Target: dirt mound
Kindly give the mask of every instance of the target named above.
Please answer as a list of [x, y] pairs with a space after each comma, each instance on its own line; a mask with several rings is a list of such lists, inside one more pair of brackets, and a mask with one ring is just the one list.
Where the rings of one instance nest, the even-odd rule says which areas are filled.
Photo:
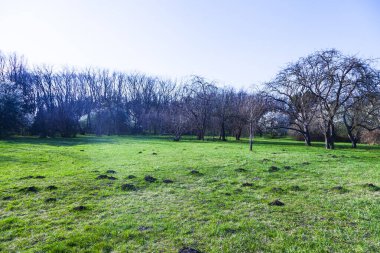
[[48, 198], [44, 200], [46, 201], [44, 202], [48, 203], [57, 201], [57, 199], [55, 198]]
[[169, 179], [164, 179], [163, 182], [166, 183], [174, 183], [174, 181]]
[[58, 188], [56, 186], [52, 185], [48, 186], [45, 188], [48, 190], [55, 190]]
[[276, 172], [280, 170], [280, 168], [275, 166], [271, 166], [268, 170], [268, 172]]
[[239, 168], [234, 171], [238, 172], [246, 172], [247, 170], [243, 168]]
[[112, 177], [114, 176], [102, 175], [98, 175], [100, 176], [96, 177], [96, 179], [104, 179], [115, 180], [118, 178]]
[[275, 200], [269, 203], [270, 206], [284, 206], [285, 204], [279, 200], [277, 200], [279, 199]]
[[132, 184], [123, 184], [121, 187], [122, 190], [125, 191], [135, 191], [138, 189]]
[[372, 183], [368, 183], [363, 186], [367, 188], [368, 188], [372, 191], [380, 191], [380, 187], [375, 185]]
[[251, 187], [254, 185], [251, 183], [246, 183], [248, 182], [244, 183], [243, 182], [242, 187]]
[[128, 179], [133, 179], [137, 177], [133, 175], [132, 175], [127, 176]]
[[10, 196], [6, 196], [2, 198], [4, 199], [2, 200], [12, 200], [14, 198]]
[[178, 252], [179, 253], [200, 253], [202, 252], [195, 249], [187, 247], [183, 247], [185, 248], [181, 248]]
[[114, 170], [107, 170], [106, 173], [111, 174], [113, 174], [118, 173]]
[[81, 206], [74, 207], [73, 210], [76, 211], [84, 211], [88, 209], [86, 206], [80, 205]]
[[287, 170], [289, 170], [293, 168], [290, 166], [284, 166], [284, 169]]
[[199, 176], [204, 175], [202, 173], [196, 170], [191, 170], [190, 173], [191, 175], [195, 175]]
[[33, 176], [24, 176], [26, 177], [21, 177], [20, 180], [29, 179], [33, 178]]
[[144, 177], [144, 179], [146, 182], [150, 182], [150, 183], [158, 181], [157, 180], [157, 179], [149, 175], [148, 175]]
[[44, 179], [46, 177], [44, 176], [39, 175], [34, 177], [37, 179]]
[[29, 186], [31, 187], [27, 187], [20, 189], [20, 192], [26, 192], [24, 193], [30, 192], [34, 192], [34, 193], [38, 192], [38, 189], [34, 186]]

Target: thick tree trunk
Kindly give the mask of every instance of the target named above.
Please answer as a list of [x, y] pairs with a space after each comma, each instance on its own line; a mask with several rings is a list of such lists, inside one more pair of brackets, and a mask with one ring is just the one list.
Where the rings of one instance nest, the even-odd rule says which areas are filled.
[[327, 131], [325, 133], [325, 145], [326, 149], [334, 149], [335, 147], [335, 130], [334, 125], [331, 121], [328, 125]]
[[356, 148], [357, 146], [358, 138], [350, 131], [348, 131], [348, 135], [351, 142], [351, 146], [352, 148]]
[[242, 130], [240, 127], [235, 134], [235, 138], [238, 142], [239, 141], [241, 137]]
[[220, 138], [222, 141], [226, 141], [225, 125], [224, 121], [221, 125], [221, 129]]
[[311, 146], [311, 138], [309, 130], [307, 126], [304, 127], [304, 133], [305, 131], [304, 135], [305, 143], [306, 146]]

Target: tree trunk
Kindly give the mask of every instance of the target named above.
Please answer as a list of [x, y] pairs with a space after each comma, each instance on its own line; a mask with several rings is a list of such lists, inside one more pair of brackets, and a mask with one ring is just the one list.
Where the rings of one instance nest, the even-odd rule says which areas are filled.
[[224, 121], [221, 126], [221, 129], [220, 138], [222, 141], [226, 141], [225, 125]]
[[358, 138], [350, 131], [348, 131], [348, 135], [351, 142], [351, 146], [352, 148], [356, 148], [357, 146]]
[[305, 134], [304, 132], [305, 145], [307, 146], [311, 146], [311, 138], [310, 134], [309, 129], [306, 125], [304, 128], [304, 130]]
[[239, 127], [235, 135], [235, 139], [238, 141], [239, 141], [241, 137], [242, 129], [240, 128]]
[[252, 151], [253, 147], [253, 140], [254, 136], [253, 129], [253, 124], [254, 123], [250, 122], [249, 131], [250, 132], [249, 141], [250, 146], [249, 150]]
[[335, 147], [334, 141], [335, 134], [335, 130], [334, 125], [331, 121], [328, 125], [327, 130], [325, 133], [325, 145], [326, 149], [334, 149]]

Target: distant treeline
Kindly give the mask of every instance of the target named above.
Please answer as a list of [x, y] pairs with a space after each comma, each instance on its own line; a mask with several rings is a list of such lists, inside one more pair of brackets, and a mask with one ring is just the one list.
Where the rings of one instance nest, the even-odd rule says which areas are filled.
[[217, 83], [198, 76], [192, 76], [183, 81], [178, 82], [138, 73], [126, 73], [90, 68], [82, 70], [67, 68], [56, 71], [50, 66], [28, 66], [25, 59], [15, 54], [4, 54], [0, 52], [0, 137], [13, 134], [36, 135], [43, 137], [74, 137], [78, 134], [92, 133], [97, 135], [128, 134], [171, 134], [175, 140], [179, 140], [183, 134], [195, 134], [200, 141], [207, 135], [215, 136], [225, 141], [227, 136], [232, 136], [238, 140], [244, 135], [265, 134], [275, 136], [289, 134], [302, 138], [308, 146], [312, 141], [323, 137], [327, 148], [334, 148], [334, 143], [337, 137], [347, 137], [355, 148], [360, 139], [375, 143], [380, 123], [380, 71], [374, 68], [372, 61], [342, 54], [335, 49], [316, 52], [289, 65], [279, 72], [274, 80], [262, 85], [262, 89], [249, 92], [228, 87], [219, 87]]

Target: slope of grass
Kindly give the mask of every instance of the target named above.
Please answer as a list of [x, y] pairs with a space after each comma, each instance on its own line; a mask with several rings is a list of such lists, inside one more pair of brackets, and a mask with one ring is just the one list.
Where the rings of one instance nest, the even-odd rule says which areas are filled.
[[[254, 152], [250, 153], [246, 142], [227, 141], [229, 142], [185, 140], [177, 143], [165, 138], [151, 137], [90, 137], [71, 139], [57, 139], [17, 138], [0, 141], [0, 251], [9, 252], [177, 252], [184, 247], [194, 248], [202, 252], [380, 252], [380, 150], [378, 146], [360, 146], [355, 150], [350, 149], [348, 144], [339, 144], [336, 150], [330, 151], [324, 150], [321, 144], [311, 147], [304, 147], [302, 143], [289, 140], [258, 139], [255, 143]], [[148, 175], [156, 178], [156, 182], [148, 182], [143, 178]], [[284, 206], [268, 205], [278, 199]], [[96, 179], [100, 175], [108, 175], [102, 179]], [[106, 173], [110, 169], [117, 173]], [[164, 183], [165, 178], [173, 181]]]

